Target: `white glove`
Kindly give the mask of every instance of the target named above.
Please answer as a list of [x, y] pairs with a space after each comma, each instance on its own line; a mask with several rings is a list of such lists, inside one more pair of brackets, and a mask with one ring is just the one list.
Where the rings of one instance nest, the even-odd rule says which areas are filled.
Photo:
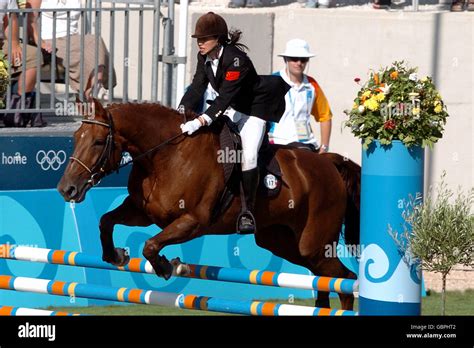
[[201, 121], [198, 118], [194, 119], [194, 120], [186, 122], [185, 124], [181, 124], [181, 128], [183, 133], [188, 133], [186, 134], [190, 135], [197, 131], [202, 125]]
[[202, 126], [203, 126], [204, 121], [208, 126], [211, 122], [212, 124], [212, 120], [208, 115], [204, 114], [191, 121], [186, 122], [186, 123], [181, 125], [180, 128], [181, 128], [183, 133], [187, 133], [189, 135], [193, 134], [195, 132]]

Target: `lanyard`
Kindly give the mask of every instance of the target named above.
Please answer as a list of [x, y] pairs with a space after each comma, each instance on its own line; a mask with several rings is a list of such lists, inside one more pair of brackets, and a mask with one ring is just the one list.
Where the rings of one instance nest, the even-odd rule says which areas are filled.
[[[288, 95], [291, 107], [292, 114], [295, 119], [297, 115], [295, 111], [296, 96], [293, 98], [292, 94], [294, 89], [294, 85], [289, 91]], [[306, 115], [309, 115], [309, 105], [311, 102], [312, 96], [312, 92], [310, 89], [306, 89], [306, 87], [304, 87], [304, 88], [306, 92], [306, 106], [305, 104], [306, 110]], [[299, 93], [299, 91], [295, 91], [295, 93]]]

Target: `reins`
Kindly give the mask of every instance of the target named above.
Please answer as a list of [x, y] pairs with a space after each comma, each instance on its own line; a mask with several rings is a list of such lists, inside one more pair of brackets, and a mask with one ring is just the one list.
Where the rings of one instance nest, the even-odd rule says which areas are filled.
[[120, 165], [117, 169], [117, 171], [122, 168], [126, 166], [151, 153], [168, 144], [179, 137], [183, 135], [185, 133], [180, 133], [166, 140], [160, 144], [154, 147], [139, 155], [132, 159], [132, 160]]

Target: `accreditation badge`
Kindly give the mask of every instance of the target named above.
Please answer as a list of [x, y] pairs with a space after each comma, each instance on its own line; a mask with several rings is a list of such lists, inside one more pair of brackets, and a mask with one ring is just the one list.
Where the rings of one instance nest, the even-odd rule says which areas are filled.
[[295, 125], [298, 141], [299, 142], [305, 142], [309, 140], [311, 136], [311, 131], [308, 122], [305, 120], [295, 120]]

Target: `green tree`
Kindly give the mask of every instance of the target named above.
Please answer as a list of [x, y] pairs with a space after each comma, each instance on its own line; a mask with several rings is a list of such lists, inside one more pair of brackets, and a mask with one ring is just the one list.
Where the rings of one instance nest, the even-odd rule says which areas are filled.
[[442, 277], [442, 315], [445, 315], [446, 293], [446, 279], [453, 266], [460, 264], [472, 267], [474, 263], [474, 243], [473, 216], [472, 211], [474, 200], [474, 189], [463, 192], [459, 188], [456, 195], [447, 186], [445, 182], [446, 172], [442, 173], [440, 182], [437, 186], [435, 197], [431, 188], [424, 201], [421, 196], [411, 197], [403, 214], [406, 224], [402, 233], [393, 233], [389, 225], [389, 232], [395, 239], [400, 249], [407, 255], [406, 259], [416, 262], [421, 262], [423, 270], [440, 273]]

